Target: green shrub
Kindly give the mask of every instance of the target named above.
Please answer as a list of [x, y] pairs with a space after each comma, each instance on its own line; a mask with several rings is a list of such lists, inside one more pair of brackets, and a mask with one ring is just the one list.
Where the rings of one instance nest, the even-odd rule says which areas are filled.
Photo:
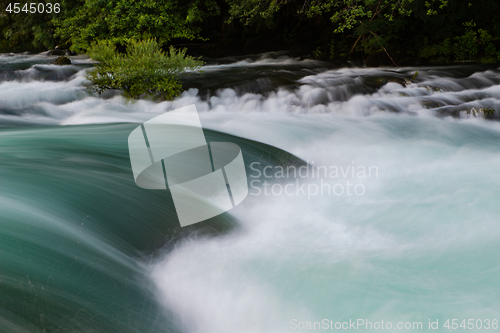
[[449, 38], [446, 39], [440, 43], [434, 44], [429, 45], [425, 37], [425, 46], [423, 46], [419, 53], [420, 58], [429, 59], [435, 63], [443, 62], [448, 62], [453, 53], [453, 45]]
[[109, 41], [102, 41], [91, 46], [88, 51], [90, 58], [99, 62], [85, 74], [90, 83], [87, 87], [99, 93], [109, 89], [121, 89], [126, 97], [137, 99], [142, 96], [151, 97], [156, 100], [171, 99], [180, 93], [182, 86], [178, 79], [179, 75], [189, 69], [197, 69], [203, 64], [200, 60], [186, 55], [186, 50], [175, 50], [172, 46], [167, 53], [162, 51], [158, 43], [153, 38], [141, 41], [129, 40], [128, 42], [126, 54], [118, 53], [113, 43]]
[[493, 38], [489, 33], [489, 32], [483, 29], [479, 29], [475, 30], [476, 23], [473, 21], [462, 24], [466, 27], [466, 31], [464, 35], [455, 37], [456, 42], [455, 45], [455, 56], [457, 60], [475, 60], [479, 58], [479, 55], [482, 55], [482, 62], [494, 62], [497, 54], [496, 48], [492, 42]]

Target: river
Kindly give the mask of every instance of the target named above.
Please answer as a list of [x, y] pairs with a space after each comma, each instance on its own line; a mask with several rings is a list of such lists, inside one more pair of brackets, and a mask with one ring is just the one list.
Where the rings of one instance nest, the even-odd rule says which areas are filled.
[[[0, 332], [191, 332], [195, 333], [286, 332], [309, 328], [339, 330], [334, 324], [363, 320], [360, 331], [372, 331], [365, 322], [390, 324], [421, 322], [426, 331], [430, 322], [439, 322], [438, 331], [447, 331], [446, 320], [481, 320], [483, 327], [500, 319], [500, 143], [500, 68], [480, 65], [462, 65], [443, 67], [384, 68], [335, 67], [327, 62], [289, 58], [283, 53], [271, 53], [242, 57], [209, 60], [200, 72], [187, 73], [183, 78], [185, 90], [176, 100], [159, 103], [144, 100], [128, 101], [114, 91], [98, 96], [85, 91], [85, 69], [93, 65], [85, 56], [74, 56], [70, 66], [52, 66], [53, 57], [42, 54], [0, 54]], [[140, 124], [162, 113], [192, 104], [197, 107], [207, 140], [235, 142], [242, 148], [249, 184], [249, 196], [235, 208], [208, 221], [180, 228], [169, 191], [142, 190], [134, 183], [127, 147], [128, 134]]]

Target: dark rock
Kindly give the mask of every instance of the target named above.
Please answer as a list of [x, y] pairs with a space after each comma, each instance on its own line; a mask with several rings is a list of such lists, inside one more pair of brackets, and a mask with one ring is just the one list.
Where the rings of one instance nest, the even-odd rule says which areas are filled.
[[51, 50], [46, 54], [51, 55], [56, 55], [61, 56], [65, 55], [65, 50], [61, 49], [53, 49], [55, 50]]
[[372, 54], [365, 59], [365, 63], [367, 67], [391, 66], [394, 66], [394, 63], [392, 61], [385, 52], [385, 51], [381, 50], [383, 51], [378, 51]]
[[364, 81], [364, 84], [370, 87], [378, 89], [385, 85], [388, 81], [387, 78], [383, 77], [380, 77], [371, 76], [364, 78], [363, 83]]
[[364, 84], [368, 86], [369, 87], [379, 89], [383, 86], [389, 82], [394, 82], [404, 86], [406, 85], [405, 79], [397, 77], [393, 76], [370, 76], [372, 77], [367, 77], [363, 79]]
[[53, 64], [60, 65], [67, 65], [71, 64], [71, 60], [68, 57], [64, 56], [59, 56], [53, 63]]

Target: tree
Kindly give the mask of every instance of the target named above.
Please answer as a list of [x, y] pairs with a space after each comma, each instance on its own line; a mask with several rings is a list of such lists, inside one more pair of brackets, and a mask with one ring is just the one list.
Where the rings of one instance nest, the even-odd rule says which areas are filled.
[[204, 17], [218, 13], [218, 7], [214, 0], [194, 0], [190, 1], [172, 0], [157, 1], [151, 0], [136, 1], [132, 0], [87, 0], [76, 9], [73, 15], [57, 22], [57, 33], [63, 40], [72, 44], [72, 49], [76, 51], [86, 50], [94, 41], [108, 40], [117, 45], [124, 44], [130, 39], [142, 40], [152, 38], [156, 38], [159, 44], [163, 45], [175, 38], [193, 39], [198, 37], [199, 29], [194, 23], [202, 21]]
[[168, 53], [162, 51], [159, 44], [153, 39], [138, 41], [132, 39], [127, 41], [127, 54], [117, 52], [116, 48], [111, 41], [101, 41], [92, 45], [88, 50], [89, 57], [99, 62], [91, 70], [87, 71], [86, 76], [89, 81], [88, 88], [99, 93], [109, 89], [122, 89], [126, 97], [137, 99], [143, 96], [147, 96], [157, 100], [170, 99], [174, 97], [180, 92], [182, 87], [178, 79], [179, 75], [189, 69], [197, 69], [203, 64], [199, 60], [185, 55], [185, 50], [176, 50], [171, 47]]
[[368, 54], [377, 50], [382, 49], [389, 57], [394, 62], [386, 49], [388, 42], [395, 33], [397, 26], [394, 21], [402, 17], [409, 16], [412, 12], [410, 5], [414, 0], [368, 0], [362, 1], [352, 0], [236, 0], [227, 0], [230, 5], [231, 20], [239, 18], [246, 24], [251, 24], [259, 19], [269, 20], [285, 6], [291, 6], [295, 8], [297, 15], [303, 15], [310, 19], [319, 16], [327, 15], [334, 27], [333, 34], [343, 34], [344, 39], [348, 33], [354, 39], [350, 52], [352, 52], [357, 48]]
[[281, 15], [288, 15], [291, 9], [296, 15], [308, 18], [312, 24], [326, 18], [332, 23], [329, 29], [330, 39], [329, 45], [319, 45], [317, 50], [312, 53], [318, 56], [330, 53], [330, 58], [335, 58], [340, 54], [336, 50], [342, 49], [341, 55], [349, 55], [357, 52], [367, 55], [383, 52], [396, 65], [395, 59], [412, 59], [412, 63], [419, 57], [425, 61], [438, 62], [449, 62], [455, 60], [479, 60], [488, 62], [500, 60], [499, 45], [500, 26], [499, 20], [500, 2], [493, 0], [463, 1], [435, 0], [226, 0], [229, 5], [230, 21], [238, 19], [247, 26], [255, 25], [262, 21], [269, 22]]
[[[51, 13], [46, 13], [44, 5], [44, 11], [41, 13], [26, 13], [22, 11], [16, 14], [7, 12], [6, 9], [9, 4], [13, 7], [14, 1], [0, 0], [0, 49], [2, 52], [9, 51], [46, 50], [50, 48], [54, 48], [57, 44], [54, 34], [55, 29], [52, 20], [59, 15], [65, 15], [63, 10], [59, 14], [51, 10]], [[53, 4], [60, 2], [56, 0], [46, 0], [43, 4], [51, 3], [53, 9]], [[27, 3], [20, 2], [21, 8]]]

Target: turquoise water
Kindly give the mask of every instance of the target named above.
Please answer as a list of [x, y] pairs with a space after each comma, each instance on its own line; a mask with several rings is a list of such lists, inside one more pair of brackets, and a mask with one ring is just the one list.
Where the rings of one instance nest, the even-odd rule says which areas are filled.
[[[171, 316], [159, 304], [155, 296], [156, 288], [148, 275], [148, 266], [158, 249], [171, 247], [186, 235], [199, 237], [225, 234], [236, 226], [232, 216], [225, 215], [192, 227], [180, 228], [170, 194], [166, 191], [148, 191], [135, 186], [128, 157], [127, 137], [136, 125], [124, 124], [36, 128], [5, 129], [0, 132], [1, 179], [0, 188], [2, 229], [0, 247], [2, 255], [2, 330], [14, 332], [19, 330], [57, 332], [75, 331], [118, 332], [140, 332], [177, 331]], [[281, 159], [288, 161], [292, 157], [272, 147], [207, 131], [207, 138], [214, 140], [231, 140], [246, 148], [245, 160], [279, 163]]]
[[[422, 326], [398, 331], [429, 331], [429, 321], [438, 323], [438, 331], [447, 331], [446, 320], [473, 319], [474, 328], [464, 331], [478, 331], [500, 319], [499, 249], [500, 123], [467, 115], [472, 106], [500, 110], [499, 70], [472, 66], [441, 68], [419, 68], [420, 79], [405, 87], [400, 83], [416, 69], [332, 69], [322, 63], [264, 56], [259, 59], [228, 59], [226, 65], [210, 64], [201, 78], [194, 73], [184, 79], [191, 89], [174, 101], [157, 104], [146, 101], [130, 102], [112, 94], [97, 99], [80, 88], [88, 61], [79, 57], [71, 70], [43, 64], [43, 76], [36, 64], [49, 62], [45, 56], [5, 56], [0, 57], [4, 80], [0, 84], [0, 292], [0, 332], [284, 332], [306, 330], [308, 324], [333, 322], [328, 331], [335, 331], [335, 324], [360, 320], [386, 324], [384, 330], [359, 326], [358, 331], [387, 331], [390, 324], [422, 322]], [[236, 142], [243, 151], [249, 181], [258, 180], [243, 203], [223, 215], [190, 227], [180, 228], [168, 191], [145, 190], [135, 186], [128, 157], [127, 136], [138, 124], [170, 109], [196, 103], [208, 141]], [[310, 170], [356, 167], [377, 170], [368, 178], [347, 172], [336, 177], [278, 177], [279, 166], [299, 168], [307, 163]], [[344, 186], [347, 181], [364, 189], [363, 195], [314, 193], [315, 185]], [[291, 192], [265, 192], [264, 180], [278, 190], [290, 185]], [[273, 177], [256, 176], [267, 166]], [[483, 325], [481, 329], [475, 327], [478, 318]], [[305, 192], [295, 191], [302, 184]]]

